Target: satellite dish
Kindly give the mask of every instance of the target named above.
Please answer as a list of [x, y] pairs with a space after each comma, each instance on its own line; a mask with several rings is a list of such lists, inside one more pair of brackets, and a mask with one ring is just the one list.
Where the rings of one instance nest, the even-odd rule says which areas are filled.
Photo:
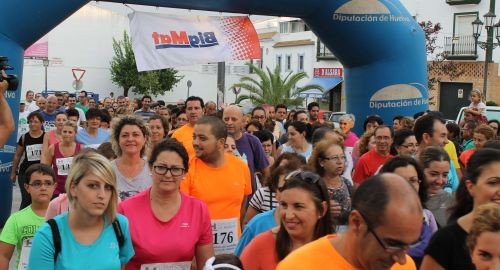
[[83, 87], [83, 82], [80, 80], [74, 80], [72, 84], [73, 89], [77, 90], [81, 90]]

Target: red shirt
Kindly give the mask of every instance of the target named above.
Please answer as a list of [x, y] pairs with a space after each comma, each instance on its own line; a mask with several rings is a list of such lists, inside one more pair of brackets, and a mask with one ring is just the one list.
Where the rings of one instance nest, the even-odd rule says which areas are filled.
[[358, 161], [354, 171], [353, 180], [356, 183], [361, 184], [363, 181], [372, 176], [378, 171], [379, 167], [385, 163], [389, 159], [394, 156], [389, 154], [385, 156], [378, 154], [374, 148], [368, 152], [362, 155]]

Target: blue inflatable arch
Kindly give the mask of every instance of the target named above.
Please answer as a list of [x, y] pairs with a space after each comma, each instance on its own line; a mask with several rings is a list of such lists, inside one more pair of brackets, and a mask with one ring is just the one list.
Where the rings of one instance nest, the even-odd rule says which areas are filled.
[[[425, 41], [422, 29], [398, 0], [272, 0], [233, 1], [221, 0], [126, 0], [114, 1], [110, 2], [178, 8], [278, 16], [298, 17], [304, 20], [310, 28], [341, 62], [345, 70], [344, 74], [347, 111], [357, 116], [357, 130], [367, 115], [378, 114], [384, 118], [384, 122], [391, 123], [394, 114], [409, 115], [427, 109], [427, 78]], [[2, 3], [3, 13], [0, 17], [0, 55], [7, 56], [17, 75], [22, 78], [24, 50], [76, 11], [89, 2], [89, 0], [73, 0], [69, 1], [51, 0], [26, 0], [22, 1], [8, 0]], [[0, 226], [10, 213], [12, 194], [8, 167], [13, 155], [11, 146], [16, 146], [14, 133], [0, 157]], [[17, 120], [21, 85], [15, 95], [11, 94], [9, 101]]]

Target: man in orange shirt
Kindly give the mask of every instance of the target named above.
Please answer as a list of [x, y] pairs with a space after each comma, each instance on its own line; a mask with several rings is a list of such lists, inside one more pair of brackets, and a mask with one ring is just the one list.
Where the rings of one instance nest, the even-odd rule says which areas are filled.
[[173, 132], [172, 137], [176, 139], [183, 144], [187, 151], [190, 158], [195, 157], [195, 152], [193, 148], [193, 136], [194, 126], [199, 119], [203, 116], [204, 103], [202, 97], [193, 96], [189, 96], [185, 102], [185, 108], [188, 119], [188, 124], [184, 125]]
[[238, 241], [241, 230], [240, 225], [240, 220], [243, 215], [246, 196], [252, 192], [249, 168], [244, 161], [237, 157], [224, 152], [224, 147], [227, 131], [224, 122], [215, 116], [206, 116], [198, 120], [194, 127], [193, 138], [193, 146], [195, 153], [195, 157], [191, 158], [186, 176], [181, 185], [181, 191], [199, 199], [207, 204], [212, 223], [212, 227], [214, 238], [214, 247], [216, 254], [233, 253]]
[[416, 269], [414, 262], [406, 253], [412, 244], [419, 240], [423, 221], [422, 208], [418, 195], [408, 181], [395, 174], [381, 174], [372, 177], [362, 183], [356, 191], [352, 201], [353, 209], [348, 218], [348, 228], [345, 233], [334, 235], [328, 235], [306, 245], [289, 254], [278, 266], [277, 270], [331, 269], [344, 270], [367, 269], [403, 269], [407, 270]]

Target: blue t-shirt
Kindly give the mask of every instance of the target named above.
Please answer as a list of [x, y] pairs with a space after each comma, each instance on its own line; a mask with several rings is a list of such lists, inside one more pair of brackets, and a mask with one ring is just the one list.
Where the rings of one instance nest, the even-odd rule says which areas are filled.
[[57, 110], [50, 114], [45, 111], [40, 111], [40, 113], [43, 117], [44, 121], [43, 126], [44, 131], [47, 132], [56, 129], [55, 123], [55, 119], [58, 112]]
[[252, 183], [252, 194], [257, 190], [257, 186], [255, 176], [255, 172], [266, 168], [269, 166], [269, 162], [266, 156], [263, 148], [261, 143], [259, 139], [253, 135], [245, 133], [243, 133], [241, 138], [236, 141], [236, 146], [239, 153], [242, 159], [246, 161], [247, 164], [250, 171]]
[[128, 220], [123, 215], [117, 214], [117, 218], [120, 224], [125, 241], [121, 249], [111, 223], [104, 228], [99, 237], [94, 243], [88, 245], [77, 242], [69, 227], [68, 220], [68, 211], [54, 218], [58, 226], [61, 238], [61, 249], [54, 263], [54, 248], [52, 232], [48, 223], [44, 223], [39, 229], [35, 235], [33, 241], [29, 260], [28, 269], [44, 270], [49, 269], [101, 269], [105, 270], [112, 269], [119, 269], [133, 257], [134, 252], [130, 235]]
[[449, 193], [452, 193], [456, 191], [458, 187], [459, 183], [458, 175], [457, 175], [455, 166], [454, 166], [453, 162], [450, 162], [450, 169], [448, 175], [448, 181], [445, 185], [443, 190]]
[[76, 137], [76, 142], [86, 146], [84, 147], [89, 147], [96, 148], [101, 144], [108, 141], [110, 137], [110, 133], [106, 131], [100, 128], [99, 127], [96, 138], [89, 135], [86, 129], [79, 130]]
[[276, 209], [272, 209], [274, 210], [267, 211], [263, 213], [258, 214], [251, 219], [246, 225], [236, 248], [234, 254], [239, 257], [247, 245], [259, 234], [277, 226], [278, 225], [275, 220], [274, 215]]

